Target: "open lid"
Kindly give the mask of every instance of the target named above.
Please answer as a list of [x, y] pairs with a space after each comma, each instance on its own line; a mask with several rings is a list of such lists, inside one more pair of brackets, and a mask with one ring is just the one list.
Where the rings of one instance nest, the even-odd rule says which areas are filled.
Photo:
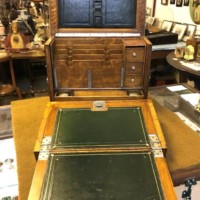
[[57, 34], [70, 33], [114, 33], [133, 34], [132, 36], [144, 35], [145, 19], [145, 14], [146, 0], [49, 0], [50, 21], [51, 35], [53, 36]]

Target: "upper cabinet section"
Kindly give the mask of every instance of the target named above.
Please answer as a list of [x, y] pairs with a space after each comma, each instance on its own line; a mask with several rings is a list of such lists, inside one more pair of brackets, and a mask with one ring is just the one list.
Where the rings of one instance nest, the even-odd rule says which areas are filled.
[[59, 0], [59, 25], [58, 23], [59, 28], [134, 28], [136, 24], [136, 0], [114, 0], [116, 1], [110, 0], [84, 0], [86, 1], [80, 0]]
[[138, 33], [144, 35], [145, 20], [145, 16], [146, 0], [55, 0], [49, 0], [50, 17], [51, 35], [55, 35], [57, 33], [62, 33], [75, 32], [79, 33], [90, 32], [96, 33], [103, 32], [111, 33], [115, 32], [120, 33]]

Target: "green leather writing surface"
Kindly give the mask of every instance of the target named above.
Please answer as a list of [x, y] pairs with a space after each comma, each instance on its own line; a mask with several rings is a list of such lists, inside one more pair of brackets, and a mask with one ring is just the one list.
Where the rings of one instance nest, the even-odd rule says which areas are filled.
[[53, 134], [52, 144], [54, 148], [58, 147], [69, 147], [76, 146], [74, 147], [93, 146], [141, 146], [148, 146], [148, 143], [146, 135], [146, 131], [142, 114], [140, 107], [132, 107], [130, 108], [111, 108], [107, 111], [94, 112], [89, 109], [59, 109], [57, 115], [54, 133]]
[[88, 154], [50, 154], [46, 176], [41, 195], [41, 200], [159, 200], [164, 199], [163, 193], [160, 184], [152, 154], [145, 152], [141, 152], [139, 153], [114, 153], [96, 154], [92, 153]]

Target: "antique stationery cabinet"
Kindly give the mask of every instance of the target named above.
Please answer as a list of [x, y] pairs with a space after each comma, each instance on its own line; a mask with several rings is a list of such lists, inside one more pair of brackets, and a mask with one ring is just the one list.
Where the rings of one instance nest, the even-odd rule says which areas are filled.
[[146, 199], [159, 200], [163, 199], [170, 200], [176, 199], [172, 183], [164, 157], [167, 148], [152, 102], [147, 98], [151, 48], [151, 43], [144, 37], [145, 15], [145, 0], [49, 0], [51, 36], [46, 44], [46, 56], [50, 101], [47, 105], [41, 125], [35, 147], [35, 153], [37, 161], [36, 167], [28, 200], [61, 200], [65, 199], [72, 200], [92, 200], [96, 199], [103, 200]]

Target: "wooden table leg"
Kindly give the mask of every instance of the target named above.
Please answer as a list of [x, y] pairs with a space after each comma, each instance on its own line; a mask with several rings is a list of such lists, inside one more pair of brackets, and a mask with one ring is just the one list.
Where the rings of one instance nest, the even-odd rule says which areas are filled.
[[19, 99], [23, 98], [22, 97], [20, 89], [16, 86], [16, 83], [14, 71], [12, 59], [9, 60], [10, 70], [12, 82], [12, 84], [17, 94]]

